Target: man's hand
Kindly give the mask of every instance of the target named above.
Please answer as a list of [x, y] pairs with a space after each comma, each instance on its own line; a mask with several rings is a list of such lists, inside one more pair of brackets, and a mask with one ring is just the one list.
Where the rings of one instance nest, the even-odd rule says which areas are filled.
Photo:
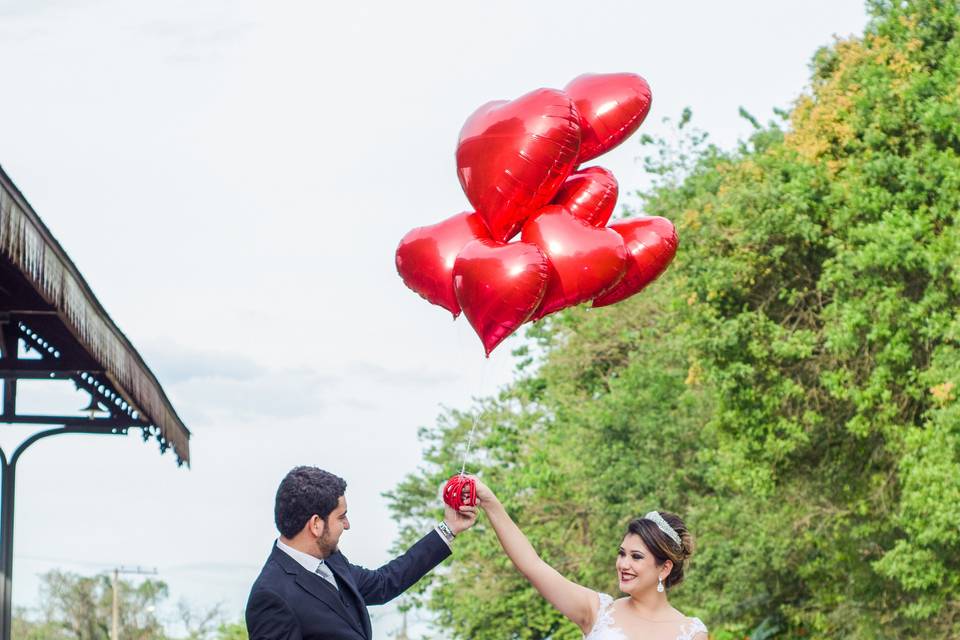
[[476, 507], [466, 506], [462, 506], [459, 511], [455, 510], [450, 506], [445, 504], [445, 512], [444, 521], [454, 534], [457, 535], [473, 526], [476, 523], [477, 513]]

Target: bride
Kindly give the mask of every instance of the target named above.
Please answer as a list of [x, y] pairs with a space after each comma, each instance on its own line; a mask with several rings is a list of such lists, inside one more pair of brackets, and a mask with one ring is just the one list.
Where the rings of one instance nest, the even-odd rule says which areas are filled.
[[587, 640], [707, 640], [707, 627], [697, 618], [687, 617], [669, 604], [667, 596], [669, 589], [683, 581], [685, 564], [692, 552], [692, 538], [681, 519], [674, 514], [654, 511], [630, 522], [620, 545], [615, 565], [621, 591], [627, 596], [616, 600], [607, 594], [599, 593], [566, 579], [540, 558], [521, 530], [512, 520], [493, 492], [475, 477], [477, 504], [484, 510], [499, 539], [501, 546], [519, 571], [558, 611], [581, 628]]

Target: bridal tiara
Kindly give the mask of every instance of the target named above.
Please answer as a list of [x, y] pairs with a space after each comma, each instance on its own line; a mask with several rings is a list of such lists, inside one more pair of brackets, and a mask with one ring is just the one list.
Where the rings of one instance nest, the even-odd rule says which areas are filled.
[[644, 516], [644, 519], [650, 520], [656, 524], [658, 528], [675, 542], [678, 546], [682, 548], [681, 538], [678, 534], [657, 511], [651, 511]]

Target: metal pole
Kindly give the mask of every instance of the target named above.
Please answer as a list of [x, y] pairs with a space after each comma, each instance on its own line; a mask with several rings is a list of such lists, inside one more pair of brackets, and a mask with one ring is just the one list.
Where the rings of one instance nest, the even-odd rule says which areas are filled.
[[[11, 640], [12, 614], [12, 569], [13, 547], [13, 529], [15, 486], [15, 468], [18, 455], [16, 450], [8, 463], [5, 453], [0, 450], [0, 481], [3, 485], [0, 489], [0, 553], [0, 639]], [[0, 320], [0, 354], [4, 362], [14, 362], [18, 357], [19, 339], [16, 331], [10, 326], [8, 313], [4, 315]], [[3, 401], [2, 416], [8, 418], [16, 414], [16, 397], [17, 387], [15, 378], [6, 378], [3, 383]]]
[[20, 444], [8, 461], [2, 449], [0, 449], [0, 475], [2, 479], [0, 511], [0, 640], [12, 640], [11, 630], [13, 613], [12, 604], [12, 572], [13, 564], [15, 477], [16, 465], [20, 457], [29, 446], [38, 440], [49, 436], [70, 433], [121, 434], [121, 431], [91, 428], [85, 431], [69, 427], [59, 427], [35, 433]]
[[0, 449], [0, 461], [2, 485], [2, 496], [0, 504], [0, 637], [4, 640], [11, 640], [12, 612], [12, 567], [13, 545], [13, 525], [15, 485], [15, 459], [8, 462], [4, 453]]
[[112, 627], [111, 640], [119, 640], [119, 615], [118, 592], [118, 578], [119, 570], [114, 568], [112, 575]]

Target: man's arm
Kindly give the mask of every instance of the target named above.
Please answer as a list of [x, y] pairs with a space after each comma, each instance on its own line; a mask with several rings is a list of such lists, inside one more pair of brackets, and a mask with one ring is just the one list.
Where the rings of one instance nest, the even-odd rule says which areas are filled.
[[384, 604], [401, 594], [452, 553], [448, 545], [436, 531], [432, 531], [411, 546], [406, 552], [375, 570], [370, 570], [353, 564], [348, 565], [354, 580], [367, 605]]
[[251, 594], [246, 609], [246, 624], [250, 640], [302, 640], [299, 623], [293, 613], [282, 599], [274, 593], [263, 590], [258, 590]]
[[[451, 554], [450, 540], [445, 539], [441, 531], [435, 530], [427, 534], [401, 555], [376, 570], [370, 570], [354, 565], [348, 565], [359, 590], [367, 605], [383, 604], [400, 595]], [[444, 522], [453, 534], [458, 534], [472, 526], [476, 520], [476, 509], [472, 507], [463, 507], [459, 513], [446, 505]]]

